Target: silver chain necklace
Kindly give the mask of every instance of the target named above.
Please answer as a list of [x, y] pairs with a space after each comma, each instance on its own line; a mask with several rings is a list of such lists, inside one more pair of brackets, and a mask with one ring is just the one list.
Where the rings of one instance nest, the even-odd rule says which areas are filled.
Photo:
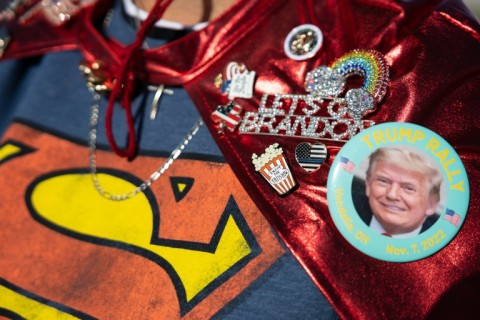
[[[197, 120], [189, 131], [161, 166], [156, 170], [150, 174], [150, 176], [139, 185], [130, 191], [122, 194], [113, 194], [105, 189], [100, 182], [98, 178], [97, 161], [96, 151], [97, 147], [97, 133], [98, 121], [101, 97], [100, 93], [108, 92], [101, 81], [102, 77], [97, 78], [91, 67], [81, 63], [80, 68], [87, 80], [87, 87], [92, 95], [92, 99], [91, 112], [89, 124], [89, 157], [90, 171], [94, 186], [100, 195], [110, 200], [120, 201], [132, 198], [152, 185], [173, 163], [180, 155], [188, 144], [197, 133], [203, 123], [201, 117]], [[150, 119], [153, 120], [156, 115], [160, 97], [163, 92], [170, 94], [168, 89], [164, 89], [164, 85], [157, 86], [157, 89], [152, 104]], [[114, 12], [112, 8], [107, 14], [104, 23], [104, 27], [108, 27], [111, 21]], [[144, 46], [148, 49], [148, 45], [144, 41]], [[148, 86], [149, 90], [151, 90], [151, 86]]]
[[117, 194], [113, 194], [105, 190], [98, 178], [97, 173], [97, 159], [96, 155], [97, 143], [97, 129], [101, 96], [94, 88], [89, 86], [88, 90], [91, 92], [93, 101], [92, 102], [90, 119], [89, 144], [89, 155], [90, 171], [93, 181], [93, 183], [98, 192], [104, 197], [110, 200], [120, 201], [132, 198], [139, 193], [144, 191], [164, 173], [180, 155], [188, 144], [196, 134], [203, 124], [202, 119], [197, 120], [189, 131], [178, 145], [170, 154], [166, 161], [145, 180], [139, 185], [127, 193]]

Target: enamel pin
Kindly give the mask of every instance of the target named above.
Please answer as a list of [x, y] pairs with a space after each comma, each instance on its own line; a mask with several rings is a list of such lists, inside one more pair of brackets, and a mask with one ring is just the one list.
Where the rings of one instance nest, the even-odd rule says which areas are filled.
[[276, 142], [265, 149], [265, 152], [259, 156], [256, 154], [252, 154], [252, 162], [255, 167], [255, 170], [261, 174], [270, 185], [270, 186], [274, 188], [277, 193], [282, 196], [286, 195], [293, 191], [296, 186], [296, 183], [286, 160], [283, 154], [283, 149]]
[[255, 77], [255, 71], [249, 71], [244, 63], [230, 62], [226, 67], [223, 73], [218, 75], [215, 80], [215, 86], [221, 90], [222, 94], [228, 95], [228, 99], [232, 100], [236, 98], [246, 98], [248, 99], [253, 97], [253, 92]]
[[295, 156], [298, 163], [305, 171], [309, 173], [317, 170], [326, 159], [327, 155], [327, 150], [325, 145], [320, 143], [313, 143], [303, 142], [298, 144], [295, 150]]
[[213, 120], [218, 131], [221, 134], [225, 133], [225, 129], [230, 131], [234, 131], [241, 119], [241, 115], [242, 109], [237, 103], [231, 101], [226, 105], [219, 105], [216, 109], [211, 115], [211, 119]]
[[336, 156], [329, 173], [327, 184], [327, 199], [330, 213], [337, 228], [350, 244], [362, 252], [377, 259], [395, 262], [407, 262], [425, 258], [441, 250], [457, 235], [466, 217], [469, 200], [469, 184], [467, 174], [459, 156], [448, 142], [431, 130], [411, 123], [392, 122], [374, 126], [358, 134], [345, 144]]

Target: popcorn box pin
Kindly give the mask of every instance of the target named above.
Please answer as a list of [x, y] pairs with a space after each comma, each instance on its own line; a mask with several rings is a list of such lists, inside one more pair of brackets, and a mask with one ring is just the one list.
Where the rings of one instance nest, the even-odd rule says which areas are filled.
[[252, 162], [255, 166], [255, 170], [260, 173], [275, 190], [279, 195], [283, 196], [291, 192], [296, 186], [296, 182], [294, 178], [283, 154], [283, 149], [276, 142], [265, 149], [265, 152], [259, 156], [256, 154], [252, 154]]

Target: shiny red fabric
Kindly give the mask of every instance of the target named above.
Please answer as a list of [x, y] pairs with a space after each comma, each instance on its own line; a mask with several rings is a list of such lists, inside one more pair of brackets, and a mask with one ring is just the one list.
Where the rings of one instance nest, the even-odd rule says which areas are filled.
[[[259, 0], [246, 2], [241, 1], [204, 29], [163, 47], [141, 52], [133, 58], [133, 71], [138, 79], [152, 83], [184, 86], [194, 100], [223, 153], [249, 194], [342, 318], [367, 319], [392, 319], [447, 318], [456, 312], [461, 315], [479, 316], [480, 295], [480, 138], [479, 114], [480, 92], [480, 27], [466, 13], [459, 1], [417, 1], [415, 5], [407, 2], [380, 0], [334, 0], [314, 1], [314, 13], [308, 11], [308, 2], [303, 5], [293, 1]], [[251, 153], [259, 153], [276, 141], [285, 149], [288, 161], [295, 162], [293, 149], [301, 140], [283, 137], [250, 136], [233, 133], [218, 135], [209, 116], [218, 104], [225, 104], [227, 100], [214, 85], [214, 79], [229, 61], [242, 62], [257, 74], [254, 98], [236, 101], [247, 111], [255, 111], [263, 93], [304, 93], [303, 82], [306, 72], [319, 65], [325, 64], [355, 48], [375, 49], [385, 54], [391, 70], [391, 82], [386, 96], [376, 112], [368, 117], [378, 123], [396, 121], [416, 123], [437, 132], [455, 148], [463, 161], [470, 181], [471, 199], [466, 219], [456, 238], [438, 253], [422, 260], [406, 263], [391, 263], [374, 259], [354, 249], [337, 231], [329, 214], [326, 197], [326, 183], [330, 166], [342, 144], [327, 143], [329, 158], [319, 171], [309, 174], [297, 167], [291, 168], [300, 187], [287, 197], [279, 197], [251, 165]], [[108, 62], [108, 69], [114, 77], [118, 72], [126, 49], [112, 39], [103, 39], [92, 24], [102, 19], [110, 2], [104, 1], [82, 12], [72, 30], [78, 29], [79, 41], [72, 45], [71, 31], [56, 31], [65, 41], [44, 50], [78, 47], [88, 60], [97, 59]], [[283, 52], [283, 40], [292, 28], [303, 22], [316, 22], [325, 36], [323, 47], [315, 58], [301, 62], [289, 60]], [[22, 45], [29, 46], [25, 43], [11, 45], [4, 57], [17, 57], [43, 52], [38, 48], [22, 51]]]

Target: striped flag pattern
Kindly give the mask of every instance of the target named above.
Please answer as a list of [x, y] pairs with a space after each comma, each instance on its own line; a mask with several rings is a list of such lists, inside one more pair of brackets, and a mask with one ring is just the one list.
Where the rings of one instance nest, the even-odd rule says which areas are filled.
[[352, 174], [354, 169], [355, 169], [355, 164], [348, 159], [348, 158], [341, 156], [340, 160], [340, 164], [339, 165], [346, 171], [351, 174]]
[[312, 144], [305, 142], [299, 144], [296, 148], [295, 153], [297, 161], [301, 167], [305, 169], [307, 172], [311, 172], [319, 168], [320, 166], [325, 160], [327, 156], [327, 150], [324, 144], [316, 143]]
[[446, 211], [444, 218], [444, 220], [446, 220], [457, 227], [458, 227], [459, 224], [461, 220], [461, 216], [457, 214], [452, 210], [447, 208]]
[[211, 114], [211, 119], [216, 123], [227, 128], [232, 132], [241, 120], [240, 114], [243, 109], [237, 104], [231, 101], [227, 105], [223, 106], [223, 105], [218, 106], [216, 110]]

